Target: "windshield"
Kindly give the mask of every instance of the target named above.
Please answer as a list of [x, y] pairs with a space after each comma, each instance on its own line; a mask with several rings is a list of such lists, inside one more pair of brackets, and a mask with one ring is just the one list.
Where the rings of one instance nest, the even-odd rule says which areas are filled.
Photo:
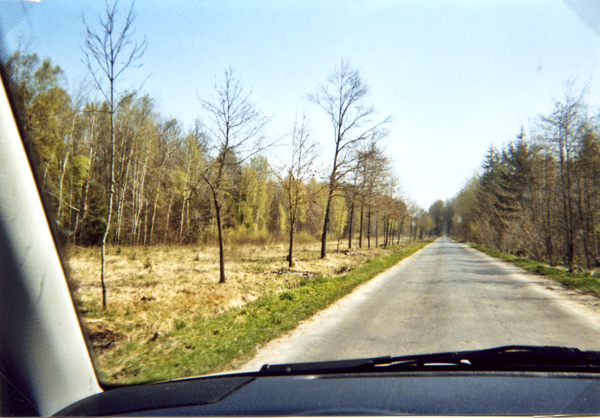
[[72, 293], [99, 377], [105, 383], [137, 383], [232, 371], [258, 370], [263, 364], [290, 363], [482, 349], [507, 345], [557, 345], [600, 351], [600, 128], [599, 124], [600, 40], [597, 5], [582, 0], [414, 2], [406, 1], [259, 1], [129, 2], [0, 0], [0, 20], [3, 74], [62, 253]]

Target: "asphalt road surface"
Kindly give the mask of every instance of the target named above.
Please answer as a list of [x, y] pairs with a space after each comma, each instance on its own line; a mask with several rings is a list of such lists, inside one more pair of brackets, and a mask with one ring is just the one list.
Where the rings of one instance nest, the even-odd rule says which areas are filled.
[[298, 326], [288, 334], [259, 348], [256, 357], [241, 368], [254, 371], [264, 364], [299, 362], [479, 349], [516, 344], [539, 345], [561, 345], [589, 350], [600, 350], [600, 310], [597, 299], [566, 290], [553, 282], [494, 259], [465, 245], [446, 238], [440, 239], [363, 285], [347, 296]]

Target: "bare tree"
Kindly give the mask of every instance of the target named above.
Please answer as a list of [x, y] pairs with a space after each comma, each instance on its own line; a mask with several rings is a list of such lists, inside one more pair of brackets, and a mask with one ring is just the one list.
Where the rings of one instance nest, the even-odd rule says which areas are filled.
[[381, 196], [387, 180], [391, 173], [391, 167], [389, 159], [385, 156], [385, 152], [378, 146], [376, 142], [371, 141], [363, 151], [362, 157], [364, 161], [361, 168], [360, 189], [361, 214], [360, 218], [359, 247], [362, 249], [363, 223], [366, 209], [367, 225], [367, 231], [368, 248], [371, 248], [371, 233], [372, 215], [376, 216], [380, 211]]
[[101, 254], [102, 266], [101, 271], [102, 293], [102, 306], [106, 309], [105, 264], [105, 253], [106, 241], [110, 228], [115, 188], [115, 139], [114, 118], [117, 105], [115, 98], [115, 86], [117, 81], [128, 68], [141, 66], [140, 60], [146, 50], [147, 44], [145, 36], [140, 44], [135, 38], [134, 20], [136, 16], [132, 5], [122, 19], [118, 11], [118, 0], [111, 5], [107, 0], [104, 16], [98, 19], [99, 30], [95, 31], [84, 21], [86, 28], [86, 35], [83, 50], [85, 57], [84, 63], [88, 68], [91, 74], [95, 85], [107, 101], [110, 118], [110, 174], [108, 200], [108, 212], [104, 231], [101, 243]]
[[294, 267], [293, 254], [294, 235], [300, 215], [301, 210], [306, 201], [306, 194], [304, 188], [304, 184], [312, 175], [311, 167], [316, 159], [318, 150], [317, 144], [311, 141], [311, 137], [305, 114], [299, 124], [296, 120], [292, 134], [292, 147], [291, 160], [289, 164], [284, 166], [284, 172], [285, 178], [281, 179], [285, 193], [287, 202], [289, 229], [290, 227], [288, 263], [290, 268]]
[[360, 149], [355, 151], [358, 153], [352, 173], [352, 182], [346, 185], [347, 195], [350, 202], [350, 206], [348, 226], [348, 248], [352, 249], [354, 216], [357, 196], [361, 187], [359, 183], [360, 172], [364, 165], [364, 154]]
[[392, 121], [389, 116], [380, 121], [374, 121], [377, 111], [365, 101], [369, 94], [369, 89], [362, 79], [357, 69], [352, 68], [347, 60], [342, 59], [339, 66], [335, 68], [324, 84], [320, 85], [316, 94], [309, 96], [309, 100], [321, 107], [329, 118], [333, 126], [333, 134], [334, 148], [332, 169], [328, 182], [329, 188], [324, 218], [323, 231], [321, 241], [321, 259], [326, 257], [327, 232], [330, 219], [331, 202], [339, 188], [343, 179], [355, 168], [358, 154], [353, 150], [372, 136], [380, 137], [388, 134], [385, 126]]
[[214, 86], [217, 96], [209, 100], [201, 100], [203, 108], [210, 113], [212, 122], [209, 126], [209, 152], [213, 153], [214, 157], [203, 172], [201, 176], [210, 189], [215, 207], [219, 244], [220, 268], [220, 278], [219, 283], [225, 283], [224, 246], [223, 237], [222, 214], [223, 194], [228, 186], [227, 171], [234, 166], [238, 166], [270, 145], [263, 142], [262, 132], [269, 119], [261, 114], [250, 100], [250, 92], [246, 92], [240, 82], [235, 76], [234, 72], [231, 68], [226, 70], [223, 84]]
[[568, 80], [564, 101], [555, 100], [555, 105], [552, 115], [546, 117], [542, 117], [541, 122], [546, 132], [545, 142], [547, 142], [550, 150], [554, 153], [559, 163], [560, 192], [562, 206], [564, 230], [567, 250], [566, 256], [569, 269], [573, 269], [575, 253], [576, 225], [573, 190], [573, 181], [574, 161], [577, 154], [577, 147], [583, 134], [585, 134], [587, 125], [586, 120], [587, 105], [585, 98], [587, 91], [587, 86], [579, 91], [575, 91], [574, 80]]

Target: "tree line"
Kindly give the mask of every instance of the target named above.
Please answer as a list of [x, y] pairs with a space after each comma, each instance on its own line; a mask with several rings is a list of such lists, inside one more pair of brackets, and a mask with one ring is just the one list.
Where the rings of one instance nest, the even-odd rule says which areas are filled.
[[499, 149], [491, 147], [485, 156], [481, 173], [470, 179], [457, 196], [442, 206], [440, 222], [453, 236], [507, 252], [556, 265], [564, 265], [570, 270], [584, 268], [591, 269], [600, 266], [600, 128], [597, 111], [588, 101], [588, 90], [576, 88], [574, 81], [568, 81], [563, 97], [555, 100], [551, 113], [539, 117], [528, 137], [522, 129], [515, 139]]
[[[233, 69], [225, 70], [222, 80], [214, 85], [213, 95], [197, 103], [210, 117], [187, 126], [175, 118], [166, 118], [160, 113], [153, 98], [141, 91], [117, 91], [115, 84], [123, 72], [141, 64], [147, 41], [134, 39], [135, 14], [132, 7], [120, 22], [116, 3], [109, 4], [95, 27], [88, 26], [82, 49], [94, 88], [68, 91], [66, 78], [59, 66], [20, 47], [2, 62], [26, 141], [39, 174], [40, 187], [50, 207], [60, 239], [65, 245], [102, 246], [102, 284], [104, 289], [105, 245], [160, 245], [205, 243], [220, 246], [221, 282], [226, 281], [224, 246], [244, 242], [261, 243], [284, 239], [289, 242], [289, 267], [294, 265], [293, 250], [294, 237], [300, 234], [303, 240], [321, 239], [321, 256], [326, 258], [327, 240], [347, 241], [347, 248], [397, 244], [404, 232], [412, 241], [431, 227], [428, 213], [404, 198], [391, 161], [386, 155], [383, 139], [388, 136], [391, 117], [380, 118], [369, 100], [369, 88], [356, 69], [343, 59], [308, 99], [323, 110], [331, 122], [331, 134], [333, 149], [327, 173], [317, 171], [315, 162], [323, 153], [305, 116], [295, 122], [289, 136], [270, 140], [266, 130], [270, 119], [262, 114]], [[275, 165], [264, 151], [285, 141], [290, 152]]]

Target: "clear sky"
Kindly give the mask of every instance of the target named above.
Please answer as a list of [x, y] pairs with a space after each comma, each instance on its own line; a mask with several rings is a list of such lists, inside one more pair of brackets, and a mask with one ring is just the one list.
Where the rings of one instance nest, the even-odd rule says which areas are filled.
[[[580, 87], [589, 82], [591, 104], [600, 104], [600, 37], [561, 0], [521, 0], [403, 1], [399, 0], [279, 1], [224, 0], [168, 1], [140, 0], [135, 4], [137, 35], [147, 37], [148, 45], [143, 67], [129, 71], [119, 87], [124, 89], [144, 84], [143, 90], [156, 99], [162, 115], [176, 117], [189, 126], [196, 117], [207, 120], [198, 98], [208, 98], [227, 67], [232, 67], [264, 114], [273, 116], [266, 134], [277, 137], [292, 129], [295, 116], [306, 110], [314, 136], [323, 146], [323, 156], [328, 154], [333, 132], [322, 111], [306, 99], [344, 57], [357, 69], [371, 89], [370, 100], [383, 117], [391, 114], [395, 120], [386, 147], [407, 193], [426, 209], [436, 200], [453, 197], [480, 166], [485, 153], [491, 144], [498, 147], [515, 138], [523, 125], [528, 132], [540, 114], [550, 112], [554, 98], [559, 98], [569, 77], [576, 77]], [[0, 12], [6, 49], [12, 48], [19, 36], [31, 41], [31, 50], [61, 66], [73, 86], [88, 76], [81, 60], [84, 28], [82, 16], [93, 25], [104, 6], [102, 1], [43, 0], [37, 5], [27, 2], [15, 7], [15, 0], [0, 0]], [[131, 3], [121, 0], [123, 10]]]

